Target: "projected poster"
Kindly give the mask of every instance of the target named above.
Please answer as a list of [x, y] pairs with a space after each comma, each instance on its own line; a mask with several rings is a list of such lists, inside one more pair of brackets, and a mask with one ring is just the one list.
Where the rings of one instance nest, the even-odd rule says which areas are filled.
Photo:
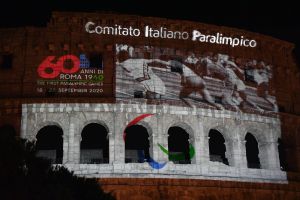
[[102, 55], [94, 55], [89, 57], [84, 54], [77, 55], [71, 54], [67, 55], [55, 56], [51, 55], [45, 57], [37, 67], [37, 92], [49, 96], [56, 96], [60, 94], [65, 95], [65, 94], [74, 95], [92, 95], [101, 96], [104, 91], [103, 86], [104, 77], [103, 70]]
[[278, 110], [276, 99], [270, 86], [272, 83], [272, 65], [261, 60], [236, 58], [230, 55], [208, 52], [198, 53], [168, 48], [162, 48], [150, 46], [132, 46], [124, 44], [116, 44], [116, 94], [117, 102], [132, 103], [165, 104], [181, 106], [209, 108], [214, 109], [238, 111], [259, 112], [277, 112]]

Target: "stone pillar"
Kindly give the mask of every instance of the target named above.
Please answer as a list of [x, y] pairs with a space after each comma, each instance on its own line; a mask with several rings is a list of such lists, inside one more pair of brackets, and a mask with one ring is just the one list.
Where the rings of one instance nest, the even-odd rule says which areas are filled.
[[233, 164], [234, 162], [232, 156], [232, 149], [233, 151], [232, 146], [232, 142], [227, 140], [226, 140], [224, 144], [226, 148], [225, 153], [225, 157], [227, 158], [229, 165], [229, 166], [233, 166], [232, 162]]
[[149, 135], [148, 139], [149, 143], [149, 153], [150, 157], [154, 159], [154, 155], [158, 153], [154, 152], [155, 140], [156, 140], [154, 134], [150, 134], [152, 135]]
[[115, 145], [114, 134], [112, 132], [108, 132], [110, 133], [107, 133], [107, 136], [109, 144], [108, 149], [109, 147], [109, 162], [110, 164], [114, 163], [115, 159]]
[[115, 125], [115, 129], [114, 127], [115, 132], [114, 137], [114, 159], [113, 163], [120, 164], [126, 163], [125, 162], [125, 142], [123, 138], [123, 133], [126, 127], [126, 124], [130, 121], [126, 122], [125, 117], [125, 113], [115, 113], [114, 117]]
[[231, 141], [232, 145], [232, 153], [231, 157], [229, 161], [229, 165], [232, 166], [239, 168], [247, 168], [247, 164], [246, 149], [246, 141], [244, 140], [236, 139], [236, 138]]
[[[196, 127], [194, 131], [194, 136], [193, 140], [191, 144], [194, 146], [195, 152], [194, 158], [192, 158], [191, 162], [192, 164], [196, 164], [200, 165], [201, 164], [201, 160], [204, 154], [203, 154], [204, 152], [202, 151], [204, 146], [202, 146], [203, 138], [200, 137], [204, 135], [203, 124], [196, 120], [194, 127]], [[196, 118], [199, 119], [199, 117]]]
[[70, 163], [69, 160], [71, 159], [69, 153], [70, 149], [69, 144], [69, 139], [68, 134], [67, 136], [65, 132], [63, 136], [62, 135], [63, 139], [63, 155], [62, 164], [66, 164]]
[[273, 140], [271, 141], [263, 142], [259, 142], [259, 155], [261, 166], [263, 169], [280, 170], [280, 165], [278, 149], [278, 145], [277, 141]]
[[[169, 161], [169, 157], [168, 154], [164, 153], [158, 145], [156, 144], [157, 153], [156, 157], [153, 158], [157, 160], [155, 161], [162, 162], [167, 162]], [[164, 133], [157, 135], [158, 139], [157, 137], [157, 143], [164, 147], [164, 148], [168, 150], [168, 139], [169, 135], [165, 133]]]
[[146, 128], [148, 133], [149, 149], [149, 153], [150, 157], [154, 159], [155, 160], [156, 160], [158, 152], [157, 145], [157, 125], [150, 124], [151, 130], [152, 131], [148, 130], [147, 125]]
[[200, 141], [201, 143], [200, 139], [200, 136], [195, 136], [191, 142], [193, 143], [189, 143], [193, 145], [195, 151], [195, 155], [194, 156], [191, 160], [191, 163], [194, 164], [200, 164], [201, 154], [200, 155], [201, 150]]
[[274, 140], [270, 142], [270, 146], [269, 151], [270, 151], [269, 156], [271, 159], [269, 161], [269, 167], [270, 169], [281, 170], [279, 154], [278, 145], [279, 145], [277, 140]]
[[[69, 164], [79, 164], [80, 162], [80, 137], [76, 136], [75, 131], [76, 130], [75, 126], [75, 122], [71, 119], [71, 121], [69, 127], [68, 140], [66, 140], [66, 141], [68, 144], [68, 149], [66, 152], [64, 148], [64, 155], [67, 154], [68, 159], [65, 161]], [[64, 142], [64, 146], [65, 146], [65, 140]]]
[[188, 139], [189, 145], [192, 145], [193, 146], [195, 151], [195, 155], [191, 158], [190, 157], [191, 163], [192, 164], [196, 164], [197, 159], [200, 160], [198, 159], [200, 158], [196, 158], [196, 149], [199, 151], [200, 146], [199, 148], [198, 143], [196, 146], [195, 138], [191, 137]]
[[[195, 146], [195, 154], [196, 164], [201, 165], [207, 165], [209, 162], [209, 146], [207, 134], [207, 130], [203, 128], [205, 127], [204, 126], [202, 122], [198, 122], [198, 126], [195, 126], [199, 129], [197, 130], [195, 130], [195, 142], [194, 140]], [[198, 121], [203, 121], [203, 119], [197, 115]]]
[[74, 161], [72, 161], [76, 164], [79, 164], [80, 162], [81, 151], [80, 147], [82, 139], [81, 135], [81, 131], [77, 136], [76, 133], [74, 138], [73, 153], [73, 157]]
[[160, 163], [169, 161], [168, 155], [162, 151], [158, 145], [158, 144], [162, 145], [165, 149], [168, 149], [168, 133], [166, 132], [164, 132], [164, 125], [163, 121], [164, 121], [163, 117], [161, 115], [157, 115], [157, 122], [158, 120], [157, 126], [157, 130], [156, 139], [157, 140], [153, 141], [154, 148], [153, 146], [154, 152], [153, 159], [158, 162]]
[[210, 160], [209, 155], [209, 137], [201, 134], [200, 138], [197, 140], [200, 142], [195, 142], [196, 144], [195, 148], [196, 152], [195, 151], [196, 160], [196, 164], [205, 164], [209, 163]]

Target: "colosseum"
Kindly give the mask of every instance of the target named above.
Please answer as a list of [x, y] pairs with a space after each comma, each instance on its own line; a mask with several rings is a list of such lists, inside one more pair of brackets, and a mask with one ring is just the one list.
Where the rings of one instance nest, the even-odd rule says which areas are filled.
[[300, 199], [300, 116], [300, 73], [293, 54], [293, 44], [263, 35], [233, 28], [210, 25], [196, 22], [106, 13], [54, 12], [46, 27], [28, 27], [0, 29], [0, 106], [0, 126], [13, 128], [20, 137], [35, 141], [38, 149], [37, 156], [49, 158], [53, 165], [62, 164], [79, 176], [98, 179], [105, 191], [111, 192], [118, 199], [255, 199]]

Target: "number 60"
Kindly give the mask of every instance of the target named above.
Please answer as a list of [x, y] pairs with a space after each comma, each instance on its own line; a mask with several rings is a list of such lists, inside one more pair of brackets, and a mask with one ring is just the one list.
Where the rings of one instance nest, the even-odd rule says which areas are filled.
[[[38, 67], [38, 73], [40, 77], [44, 78], [48, 78], [48, 79], [57, 77], [61, 72], [63, 73], [67, 73], [71, 74], [76, 72], [79, 70], [80, 66], [80, 62], [79, 58], [73, 55], [66, 55], [59, 57], [59, 58], [56, 63], [52, 63], [55, 58], [55, 56], [48, 56]], [[64, 65], [67, 60], [71, 60], [73, 65], [71, 68], [65, 68]]]

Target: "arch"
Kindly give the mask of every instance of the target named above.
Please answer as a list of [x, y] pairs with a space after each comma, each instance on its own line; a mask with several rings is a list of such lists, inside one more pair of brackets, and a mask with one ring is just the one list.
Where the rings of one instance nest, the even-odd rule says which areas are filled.
[[88, 125], [91, 124], [98, 124], [104, 127], [107, 133], [111, 132], [110, 131], [109, 127], [108, 127], [106, 122], [102, 120], [92, 119], [94, 120], [88, 120], [81, 124], [81, 126], [79, 126], [81, 131], [82, 130]]
[[192, 126], [185, 122], [181, 122], [178, 121], [176, 122], [171, 123], [171, 125], [167, 127], [169, 127], [168, 130], [169, 132], [170, 127], [179, 127], [183, 129], [189, 136], [190, 140], [193, 140], [195, 137], [195, 133], [192, 127]]
[[54, 164], [62, 164], [63, 154], [63, 131], [61, 127], [56, 125], [48, 125], [46, 126], [45, 126], [39, 130], [36, 136], [36, 143], [37, 155], [38, 157], [42, 157], [48, 159]]
[[222, 134], [222, 133], [215, 129], [210, 129], [209, 134], [209, 149], [210, 161], [222, 162], [223, 163], [227, 165], [229, 165], [228, 160], [225, 155], [226, 151], [225, 140]]
[[173, 126], [168, 129], [168, 146], [169, 156], [169, 160], [172, 161], [177, 164], [191, 164], [191, 160], [189, 152], [190, 144], [190, 134], [183, 128], [179, 126]]
[[248, 125], [244, 127], [240, 133], [241, 133], [241, 140], [245, 139], [245, 138], [247, 134], [247, 133], [251, 133], [255, 138], [257, 141], [258, 142], [263, 142], [267, 140], [266, 135], [268, 134], [265, 134], [261, 131], [265, 129], [263, 127], [260, 127], [259, 129], [255, 127], [252, 127], [256, 125], [254, 125], [250, 124], [252, 125]]
[[125, 163], [142, 163], [149, 160], [150, 158], [150, 150], [149, 152], [150, 146], [148, 129], [140, 124], [136, 124], [126, 128], [124, 132], [125, 132], [126, 135], [124, 139], [125, 139]]
[[97, 123], [89, 123], [82, 129], [81, 136], [82, 139], [80, 143], [80, 163], [91, 164], [109, 163], [109, 147], [108, 132], [107, 127], [106, 127], [101, 124]]
[[247, 164], [248, 168], [261, 168], [261, 166], [259, 156], [259, 152], [258, 143], [256, 139], [253, 135], [253, 134], [248, 132], [245, 137], [246, 143], [246, 150]]
[[142, 126], [146, 129], [149, 136], [150, 138], [153, 134], [153, 132], [151, 127], [147, 122], [143, 121], [139, 121], [137, 124], [137, 125], [141, 125]]
[[[65, 127], [59, 122], [54, 120], [50, 121], [45, 121], [37, 124], [37, 125], [33, 130], [34, 134], [35, 133], [34, 137], [36, 138], [31, 138], [33, 139], [37, 139], [36, 137], [38, 133], [42, 128], [49, 126], [56, 126], [62, 129], [63, 133], [67, 132], [66, 131]], [[63, 134], [64, 138], [66, 135]], [[29, 134], [28, 136], [30, 136]]]
[[236, 136], [232, 134], [234, 133], [234, 127], [229, 125], [229, 126], [224, 124], [224, 122], [217, 121], [213, 123], [209, 123], [209, 126], [204, 126], [204, 128], [205, 136], [209, 137], [209, 133], [212, 129], [217, 131], [220, 132], [225, 140], [225, 142], [229, 142]]

